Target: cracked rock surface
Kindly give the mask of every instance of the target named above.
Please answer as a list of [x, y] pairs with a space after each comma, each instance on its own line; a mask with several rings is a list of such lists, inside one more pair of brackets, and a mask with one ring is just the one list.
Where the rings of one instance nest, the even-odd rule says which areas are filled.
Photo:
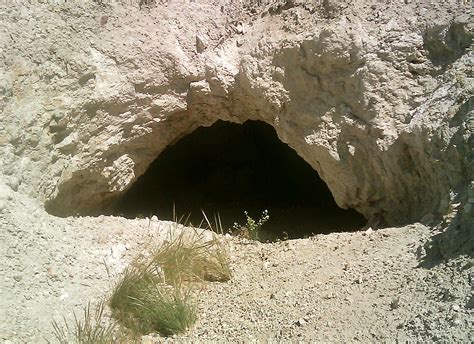
[[[195, 327], [177, 340], [236, 340], [393, 341], [473, 342], [473, 300], [474, 200], [472, 134], [474, 129], [472, 25], [469, 2], [390, 1], [387, 5], [365, 1], [324, 1], [320, 3], [298, 0], [250, 2], [214, 1], [182, 2], [80, 2], [22, 1], [14, 6], [0, 3], [0, 222], [1, 276], [0, 339], [12, 342], [40, 342], [51, 337], [51, 321], [107, 294], [125, 266], [151, 237], [161, 239], [174, 225], [163, 221], [104, 216], [165, 148], [201, 126], [209, 126], [219, 120], [241, 123], [254, 119], [272, 125], [281, 141], [293, 148], [325, 181], [340, 208], [352, 208], [363, 214], [375, 230], [334, 234], [270, 244], [253, 244], [227, 237], [235, 276], [226, 284], [210, 284], [199, 294], [201, 315]], [[144, 341], [161, 340], [150, 335]]]

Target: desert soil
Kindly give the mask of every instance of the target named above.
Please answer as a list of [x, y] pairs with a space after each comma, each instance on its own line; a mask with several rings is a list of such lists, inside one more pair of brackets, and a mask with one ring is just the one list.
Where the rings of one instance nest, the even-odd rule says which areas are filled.
[[[437, 230], [420, 224], [397, 228], [366, 229], [351, 233], [336, 233], [274, 243], [258, 243], [228, 236], [223, 237], [231, 256], [233, 277], [228, 283], [208, 283], [198, 286], [199, 318], [195, 326], [186, 333], [166, 340], [171, 341], [192, 341], [271, 342], [294, 340], [309, 342], [407, 342], [474, 342], [472, 289], [474, 276], [473, 259], [460, 254], [447, 261], [432, 260], [424, 248]], [[0, 336], [4, 343], [34, 343], [52, 339], [51, 320], [71, 319], [73, 310], [79, 314], [88, 301], [94, 302], [109, 294], [124, 267], [151, 242], [163, 240], [176, 226], [156, 218], [131, 220], [108, 216], [58, 218], [47, 214], [39, 203], [4, 186], [0, 213], [2, 262], [0, 288], [2, 294]], [[143, 342], [161, 342], [165, 339], [152, 334], [143, 338]]]
[[[103, 6], [93, 1], [17, 1], [0, 3], [0, 77], [0, 295], [0, 343], [42, 343], [53, 339], [52, 320], [72, 320], [73, 314], [109, 295], [127, 265], [153, 243], [158, 245], [177, 225], [154, 218], [132, 219], [111, 216], [55, 217], [45, 211], [45, 201], [68, 214], [80, 209], [99, 208], [102, 195], [126, 190], [163, 148], [197, 126], [208, 125], [218, 119], [237, 121], [259, 118], [271, 123], [281, 123], [279, 133], [321, 168], [333, 193], [339, 194], [341, 204], [361, 206], [366, 215], [390, 212], [392, 223], [410, 218], [434, 222], [433, 208], [446, 219], [429, 227], [420, 223], [394, 228], [363, 228], [355, 232], [320, 234], [309, 238], [262, 244], [228, 236], [222, 237], [230, 252], [233, 276], [227, 283], [207, 283], [198, 285], [199, 320], [188, 332], [168, 339], [153, 334], [142, 338], [142, 342], [417, 342], [474, 343], [474, 249], [472, 227], [449, 226], [456, 206], [466, 212], [465, 223], [472, 223], [474, 185], [471, 181], [472, 123], [467, 114], [472, 108], [472, 49], [461, 46], [453, 54], [453, 61], [432, 61], [424, 40], [433, 36], [433, 49], [468, 39], [468, 31], [451, 25], [455, 19], [467, 27], [468, 2], [404, 1], [356, 1], [338, 11], [319, 6], [316, 11], [301, 3], [291, 9], [276, 8], [275, 13], [245, 12], [241, 23], [231, 23], [238, 12], [221, 13], [220, 7], [176, 4], [148, 9], [137, 6]], [[305, 46], [311, 51], [314, 40], [316, 53], [298, 67], [291, 62]], [[320, 125], [311, 116], [324, 116], [322, 137], [302, 133]], [[347, 61], [362, 58], [368, 62], [364, 69], [346, 69]], [[202, 33], [208, 39], [206, 51], [198, 53], [197, 40]], [[346, 77], [358, 85], [353, 92], [338, 85]], [[313, 64], [328, 65], [313, 75], [302, 67]], [[339, 147], [347, 149], [344, 159], [332, 158]], [[370, 125], [356, 118], [373, 113]], [[281, 99], [292, 97], [287, 114]], [[354, 106], [354, 115], [345, 113], [347, 101]], [[323, 97], [305, 105], [316, 93]], [[288, 70], [286, 78], [280, 63]]]

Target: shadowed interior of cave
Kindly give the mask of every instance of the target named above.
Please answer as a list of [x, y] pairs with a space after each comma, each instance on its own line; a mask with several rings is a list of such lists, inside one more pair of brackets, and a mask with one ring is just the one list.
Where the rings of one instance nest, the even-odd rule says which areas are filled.
[[219, 121], [209, 127], [201, 127], [164, 150], [118, 202], [116, 212], [127, 217], [148, 216], [155, 215], [162, 220], [173, 220], [174, 214], [189, 216], [189, 221], [194, 225], [199, 225], [203, 219], [201, 209], [205, 211], [211, 222], [214, 215], [219, 213], [224, 229], [231, 228], [234, 222], [245, 224], [245, 209], [253, 219], [258, 219], [264, 209], [268, 210], [271, 219], [262, 227], [261, 240], [274, 240], [280, 238], [299, 238], [314, 234], [357, 230], [366, 223], [364, 217], [355, 211], [342, 209], [337, 206], [327, 186], [315, 171], [287, 145], [280, 141], [273, 127], [261, 121], [248, 121], [242, 124]]

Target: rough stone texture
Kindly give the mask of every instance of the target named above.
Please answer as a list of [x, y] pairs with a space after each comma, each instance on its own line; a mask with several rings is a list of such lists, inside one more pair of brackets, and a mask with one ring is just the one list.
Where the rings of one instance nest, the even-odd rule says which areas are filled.
[[2, 170], [10, 184], [43, 199], [49, 212], [59, 215], [102, 212], [143, 173], [151, 162], [164, 148], [198, 127], [210, 125], [218, 119], [240, 122], [250, 119], [262, 120], [274, 126], [281, 140], [289, 145], [317, 171], [330, 188], [339, 206], [358, 210], [372, 222], [399, 224], [446, 213], [452, 195], [466, 189], [471, 177], [468, 118], [472, 112], [472, 62], [471, 37], [466, 7], [446, 3], [431, 5], [420, 3], [381, 5], [358, 2], [345, 6], [326, 1], [324, 6], [295, 4], [283, 8], [271, 7], [270, 11], [241, 17], [248, 21], [235, 26], [227, 25], [220, 6], [188, 3], [186, 12], [172, 2], [165, 6], [145, 8], [85, 4], [79, 5], [37, 3], [33, 12], [30, 5], [2, 8], [6, 30], [2, 44]]
[[[472, 26], [469, 15], [469, 2], [388, 1], [384, 3], [365, 1], [343, 2], [328, 0], [313, 5], [307, 1], [279, 1], [280, 5], [217, 5], [218, 1], [183, 4], [147, 1], [126, 5], [103, 1], [87, 2], [42, 1], [0, 3], [0, 250], [7, 263], [0, 265], [0, 338], [20, 342], [38, 342], [51, 335], [48, 331], [50, 321], [103, 295], [134, 253], [138, 252], [152, 230], [162, 234], [159, 222], [108, 217], [58, 218], [47, 214], [66, 215], [103, 213], [141, 175], [161, 151], [199, 126], [208, 126], [219, 119], [238, 122], [256, 118], [274, 126], [281, 140], [289, 145], [321, 175], [341, 207], [352, 207], [364, 214], [371, 223], [401, 224], [419, 220], [437, 225], [431, 228], [415, 225], [372, 232], [336, 234], [274, 245], [237, 245], [233, 258], [235, 282], [210, 287], [218, 296], [203, 294], [201, 306], [210, 305], [195, 329], [186, 339], [253, 341], [266, 329], [265, 339], [324, 341], [448, 341], [472, 342], [473, 220], [474, 213], [472, 135], [474, 128]], [[275, 265], [265, 265], [271, 252]], [[104, 260], [114, 276], [106, 276]]]
[[[290, 342], [294, 341], [334, 343], [339, 342], [456, 342], [469, 343], [473, 341], [472, 322], [474, 312], [472, 301], [472, 281], [474, 277], [474, 260], [463, 254], [442, 262], [432, 260], [423, 247], [432, 234], [432, 229], [419, 224], [402, 227], [315, 236], [311, 238], [270, 244], [254, 243], [226, 237], [225, 244], [230, 251], [233, 276], [230, 282], [200, 285], [198, 322], [191, 330], [172, 339], [153, 335], [143, 339], [142, 343], [225, 342]], [[127, 219], [108, 216], [59, 218], [46, 213], [39, 202], [1, 184], [0, 200], [6, 192], [11, 197], [0, 212], [0, 255], [6, 259], [0, 266], [0, 342], [5, 343], [33, 343], [54, 342], [51, 323], [53, 319], [61, 323], [63, 315], [73, 325], [73, 311], [80, 316], [85, 306], [109, 295], [120, 274], [134, 256], [145, 253], [147, 247], [153, 249], [151, 244], [168, 237], [167, 230], [175, 228], [172, 224], [151, 219]]]

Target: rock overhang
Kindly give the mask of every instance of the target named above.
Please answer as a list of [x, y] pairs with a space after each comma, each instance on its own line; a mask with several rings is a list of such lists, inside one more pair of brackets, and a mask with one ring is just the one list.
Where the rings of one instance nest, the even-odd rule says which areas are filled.
[[[48, 159], [35, 158], [29, 164], [46, 173], [44, 177], [34, 177], [32, 172], [24, 177], [45, 200], [46, 208], [52, 213], [64, 216], [107, 208], [121, 192], [125, 192], [167, 146], [201, 126], [208, 126], [220, 119], [240, 123], [246, 120], [261, 120], [274, 127], [280, 139], [291, 147], [320, 174], [331, 190], [340, 207], [358, 209], [367, 219], [394, 224], [416, 221], [430, 214], [444, 214], [451, 199], [450, 193], [466, 183], [468, 166], [452, 160], [444, 151], [467, 145], [459, 128], [444, 130], [450, 125], [447, 113], [457, 113], [468, 93], [467, 58], [472, 53], [466, 45], [471, 33], [465, 23], [439, 20], [431, 34], [416, 23], [405, 24], [402, 18], [391, 18], [386, 26], [371, 26], [359, 17], [354, 21], [335, 16], [318, 24], [302, 21], [310, 30], [299, 29], [295, 20], [306, 15], [299, 7], [256, 20], [245, 34], [242, 43], [235, 35], [214, 46], [210, 43], [201, 54], [193, 52], [194, 24], [176, 15], [179, 24], [168, 37], [153, 34], [153, 18], [159, 11], [143, 14], [143, 23], [128, 22], [109, 29], [101, 42], [96, 42], [93, 48], [85, 49], [66, 66], [57, 63], [71, 79], [78, 77], [75, 86], [45, 94], [52, 113], [51, 121], [40, 124], [49, 130], [38, 145]], [[447, 68], [432, 60], [432, 40], [437, 48], [445, 46], [455, 52]], [[128, 45], [116, 39], [121, 36], [143, 33], [144, 23], [153, 39]], [[26, 142], [16, 149], [29, 154], [33, 143]], [[24, 61], [16, 64], [16, 70], [29, 69], [30, 65]], [[47, 145], [42, 141], [50, 135], [52, 142]], [[399, 28], [411, 24], [412, 31]], [[272, 36], [266, 33], [268, 27], [272, 28]], [[20, 71], [18, 78], [28, 73]]]

